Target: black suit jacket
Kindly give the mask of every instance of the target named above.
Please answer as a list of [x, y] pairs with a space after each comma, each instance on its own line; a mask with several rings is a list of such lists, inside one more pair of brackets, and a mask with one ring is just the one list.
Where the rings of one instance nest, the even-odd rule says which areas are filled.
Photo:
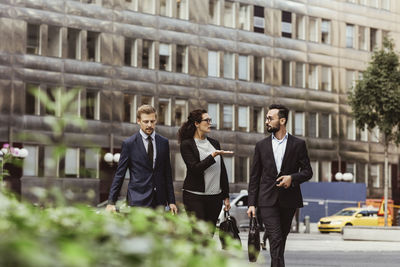
[[[283, 159], [281, 169], [281, 173], [278, 174], [273, 153], [272, 142], [272, 135], [260, 141], [256, 144], [252, 167], [248, 192], [248, 206], [272, 206], [276, 204], [282, 207], [291, 208], [298, 208], [303, 207], [303, 201], [300, 188], [300, 184], [310, 179], [313, 174], [309, 159], [305, 141], [289, 134]], [[287, 189], [276, 187], [276, 179], [283, 175], [292, 175], [292, 185]]]
[[[200, 161], [200, 156], [194, 139], [190, 138], [182, 141], [180, 148], [181, 154], [187, 168], [187, 172], [185, 180], [184, 179], [183, 189], [200, 192], [204, 192], [205, 190], [204, 171], [209, 167], [216, 162], [214, 158], [211, 154], [207, 157]], [[222, 156], [221, 159], [221, 166], [220, 185], [222, 192], [223, 198], [229, 198], [229, 184], [225, 165]], [[214, 139], [207, 137], [208, 141], [213, 145], [216, 150], [220, 150], [220, 145], [218, 141]]]
[[129, 206], [151, 206], [154, 197], [156, 197], [156, 204], [159, 205], [175, 204], [175, 200], [170, 161], [170, 157], [169, 144], [169, 140], [155, 133], [156, 154], [155, 166], [148, 160], [148, 156], [140, 133], [140, 131], [129, 138], [123, 141], [121, 155], [110, 191], [108, 203], [113, 204], [117, 201], [125, 176], [127, 169], [129, 168], [130, 179], [128, 186], [127, 198]]

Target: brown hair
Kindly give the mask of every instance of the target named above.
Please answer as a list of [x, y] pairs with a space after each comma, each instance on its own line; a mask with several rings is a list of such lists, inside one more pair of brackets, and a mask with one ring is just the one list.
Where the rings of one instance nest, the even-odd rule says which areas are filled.
[[151, 114], [155, 113], [157, 119], [157, 114], [156, 110], [153, 106], [149, 105], [143, 105], [139, 107], [137, 111], [137, 119], [141, 119], [141, 115], [144, 114]]

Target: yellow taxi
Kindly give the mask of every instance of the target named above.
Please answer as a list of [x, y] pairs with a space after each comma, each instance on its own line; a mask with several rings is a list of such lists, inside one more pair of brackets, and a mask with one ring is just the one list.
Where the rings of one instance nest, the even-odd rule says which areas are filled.
[[[321, 233], [338, 232], [342, 232], [342, 228], [345, 226], [380, 226], [384, 225], [384, 220], [383, 216], [378, 216], [378, 210], [376, 209], [350, 207], [341, 210], [335, 214], [331, 216], [321, 218], [318, 223], [318, 229]], [[388, 218], [388, 225], [392, 225], [391, 219], [391, 215]]]

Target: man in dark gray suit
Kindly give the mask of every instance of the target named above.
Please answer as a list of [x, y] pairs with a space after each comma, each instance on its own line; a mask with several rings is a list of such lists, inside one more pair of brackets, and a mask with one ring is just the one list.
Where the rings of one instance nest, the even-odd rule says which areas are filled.
[[111, 211], [115, 211], [115, 202], [117, 201], [125, 176], [127, 169], [129, 169], [130, 178], [128, 186], [127, 201], [129, 206], [154, 207], [168, 205], [172, 213], [177, 213], [177, 208], [175, 204], [175, 200], [170, 161], [170, 155], [168, 139], [154, 132], [157, 118], [156, 110], [152, 106], [146, 105], [142, 105], [137, 112], [137, 122], [140, 126], [140, 131], [122, 142], [122, 148], [117, 170], [112, 183], [106, 210]]
[[284, 253], [287, 235], [289, 234], [292, 220], [295, 212], [297, 208], [303, 207], [303, 202], [300, 188], [300, 184], [310, 179], [313, 175], [308, 155], [305, 141], [287, 133], [286, 128], [289, 111], [284, 105], [270, 105], [266, 120], [267, 131], [272, 135], [260, 141], [256, 144], [252, 167], [248, 192], [248, 203], [249, 207], [247, 212], [249, 216], [256, 216], [256, 207], [260, 210], [262, 219], [264, 223], [270, 246], [271, 264], [272, 267], [284, 267]]

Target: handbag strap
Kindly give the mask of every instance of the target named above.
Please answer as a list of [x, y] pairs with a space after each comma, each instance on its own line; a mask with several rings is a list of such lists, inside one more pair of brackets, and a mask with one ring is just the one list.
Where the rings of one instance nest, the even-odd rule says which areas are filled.
[[253, 228], [251, 227], [256, 226], [257, 228], [258, 223], [257, 222], [257, 218], [251, 214], [250, 223], [250, 228]]
[[225, 218], [230, 217], [230, 215], [229, 211], [225, 211], [224, 209], [224, 216]]

